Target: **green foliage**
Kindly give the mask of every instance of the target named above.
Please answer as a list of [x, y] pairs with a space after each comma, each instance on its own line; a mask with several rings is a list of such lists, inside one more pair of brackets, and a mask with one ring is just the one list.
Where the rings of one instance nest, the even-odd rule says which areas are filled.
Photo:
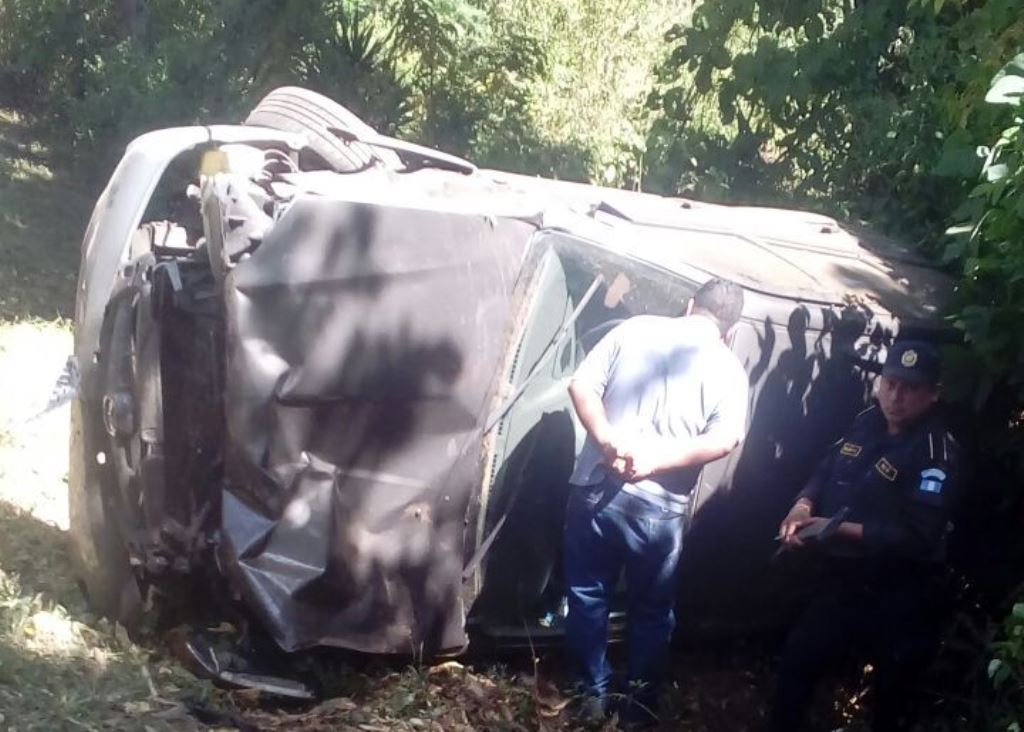
[[1020, 732], [1024, 723], [1024, 603], [1020, 602], [1014, 604], [1010, 612], [1004, 621], [1000, 637], [993, 645], [994, 656], [988, 665], [988, 674], [996, 694], [991, 715], [996, 719], [997, 729], [1009, 732]]
[[608, 7], [577, 0], [177, 0], [0, 0], [0, 102], [47, 117], [68, 141], [82, 167], [110, 166], [128, 139], [150, 128], [203, 121], [238, 121], [262, 93], [282, 84], [302, 84], [337, 99], [383, 133], [400, 135], [472, 157], [481, 164], [580, 179], [598, 177], [611, 183], [635, 179], [647, 123], [640, 104], [663, 48], [661, 37], [671, 20], [689, 5], [689, 0], [618, 0]]
[[1024, 54], [1019, 54], [997, 74], [985, 98], [987, 102], [1006, 109], [1012, 117], [1012, 123], [1003, 129], [991, 146], [978, 147], [978, 154], [983, 160], [980, 176], [959, 212], [968, 218], [968, 222], [949, 229], [950, 238], [943, 256], [944, 261], [957, 264], [961, 275], [955, 324], [963, 333], [967, 347], [957, 354], [962, 375], [955, 383], [962, 396], [971, 396], [979, 407], [987, 400], [994, 385], [1005, 382], [1014, 393], [1018, 403], [1024, 403], [1024, 336], [1019, 327], [1020, 314], [1024, 309], [1024, 130]]
[[781, 4], [749, 0], [726, 0], [700, 5], [690, 26], [676, 28], [670, 36], [673, 47], [650, 103], [663, 115], [652, 132], [652, 179], [662, 190], [686, 190], [733, 200], [794, 202], [868, 220], [916, 239], [939, 240], [948, 215], [965, 193], [964, 177], [978, 170], [972, 149], [993, 133], [995, 116], [978, 103], [980, 79], [987, 80], [1024, 32], [1017, 0], [999, 0], [942, 7], [896, 0], [861, 2], [842, 0], [800, 0]]
[[564, 150], [574, 148], [586, 150], [590, 159], [586, 170], [588, 177], [606, 184], [639, 187], [642, 182], [647, 132], [652, 121], [643, 104], [654, 80], [654, 67], [665, 55], [664, 33], [675, 23], [687, 22], [692, 10], [693, 0], [608, 0], [599, 3], [574, 0], [512, 0], [494, 3], [494, 11], [502, 14], [520, 32], [535, 39], [546, 55], [546, 72], [531, 86], [530, 115], [547, 139]]

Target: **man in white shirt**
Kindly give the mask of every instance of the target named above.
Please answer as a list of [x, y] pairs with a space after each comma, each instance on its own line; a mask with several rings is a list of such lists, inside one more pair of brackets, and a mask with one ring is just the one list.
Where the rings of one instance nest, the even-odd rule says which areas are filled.
[[733, 451], [745, 433], [749, 383], [744, 368], [725, 343], [741, 314], [744, 294], [738, 284], [714, 278], [696, 291], [683, 317], [636, 316], [616, 327], [589, 353], [574, 375], [569, 391], [576, 412], [588, 434], [570, 481], [564, 552], [569, 608], [566, 630], [567, 648], [585, 696], [583, 715], [596, 719], [607, 712], [611, 671], [606, 656], [609, 605], [621, 572], [625, 570], [628, 598], [628, 697], [632, 702], [621, 710], [624, 718], [653, 722], [660, 679], [674, 625], [675, 578], [690, 495], [703, 465]]

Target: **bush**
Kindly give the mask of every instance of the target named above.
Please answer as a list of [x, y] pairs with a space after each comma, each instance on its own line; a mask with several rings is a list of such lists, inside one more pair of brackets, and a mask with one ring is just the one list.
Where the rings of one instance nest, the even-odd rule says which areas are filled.
[[1020, 328], [1020, 316], [1024, 309], [1024, 118], [1024, 56], [1022, 52], [996, 75], [985, 100], [1007, 110], [1012, 120], [991, 145], [978, 148], [982, 163], [980, 180], [975, 184], [959, 213], [971, 216], [966, 223], [949, 229], [951, 239], [945, 249], [943, 260], [959, 268], [958, 308], [955, 321], [968, 346], [958, 354], [961, 376], [956, 383], [963, 395], [972, 397], [978, 406], [986, 402], [995, 384], [1006, 383], [1014, 392], [1018, 402], [1024, 404], [1024, 333]]
[[[655, 62], [662, 55], [661, 31], [690, 4], [688, 0], [620, 0], [617, 13], [583, 0], [291, 0], [128, 0], [0, 0], [0, 102], [50, 120], [84, 169], [108, 168], [131, 137], [155, 127], [204, 121], [236, 121], [267, 90], [287, 83], [307, 86], [338, 100], [378, 129], [473, 157], [482, 164], [578, 179], [599, 178], [612, 184], [636, 180], [647, 119], [640, 106]], [[618, 43], [607, 43], [610, 32], [621, 36]], [[617, 83], [624, 73], [630, 83]]]
[[670, 37], [673, 47], [650, 103], [662, 115], [649, 140], [651, 170], [648, 179], [667, 191], [689, 191], [758, 203], [786, 203], [823, 209], [845, 218], [858, 218], [935, 247], [940, 243], [950, 214], [966, 193], [965, 177], [974, 176], [979, 166], [973, 151], [996, 131], [996, 115], [979, 102], [988, 79], [1024, 37], [1018, 0], [989, 0], [977, 3], [855, 2], [840, 0], [797, 0], [782, 4], [760, 0], [723, 0], [700, 5], [690, 27], [677, 27]]
[[991, 713], [996, 728], [1008, 732], [1020, 732], [1024, 723], [1024, 601], [1014, 604], [1011, 611], [1003, 623], [999, 639], [993, 644], [994, 656], [988, 666], [988, 673], [995, 691], [995, 702]]

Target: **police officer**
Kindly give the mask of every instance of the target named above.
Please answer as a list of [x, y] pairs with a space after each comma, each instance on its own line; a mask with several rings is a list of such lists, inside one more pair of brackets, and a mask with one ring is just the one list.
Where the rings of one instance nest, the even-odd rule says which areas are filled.
[[[935, 347], [925, 342], [901, 341], [891, 346], [878, 383], [878, 404], [862, 412], [821, 463], [781, 524], [780, 537], [784, 548], [803, 550], [816, 545], [826, 557], [824, 583], [791, 632], [783, 651], [770, 721], [772, 730], [799, 730], [816, 681], [828, 665], [852, 649], [866, 650], [873, 667], [873, 730], [900, 729], [903, 702], [915, 675], [922, 670], [938, 635], [938, 574], [944, 560], [950, 516], [960, 482], [961, 454], [938, 408], [940, 357]], [[839, 513], [843, 520], [829, 522]]]

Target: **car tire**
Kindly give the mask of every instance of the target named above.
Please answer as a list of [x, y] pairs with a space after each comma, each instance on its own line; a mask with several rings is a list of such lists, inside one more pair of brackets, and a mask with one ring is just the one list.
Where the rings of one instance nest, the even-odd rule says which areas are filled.
[[[71, 554], [74, 571], [90, 605], [98, 614], [115, 619], [133, 633], [141, 620], [142, 598], [138, 583], [131, 565], [122, 530], [117, 519], [117, 511], [113, 503], [117, 499], [112, 454], [101, 411], [101, 395], [97, 394], [94, 400], [83, 394], [72, 403], [69, 467], [69, 514]], [[119, 308], [111, 308], [105, 319], [111, 321], [124, 315], [118, 312]], [[110, 332], [113, 323], [104, 322], [104, 332]]]
[[376, 133], [372, 128], [343, 106], [320, 94], [300, 87], [281, 87], [270, 92], [260, 101], [245, 120], [245, 124], [266, 127], [282, 131], [305, 134], [310, 149], [316, 153], [337, 172], [351, 172], [360, 171], [384, 163], [385, 159], [370, 146], [354, 141], [347, 143], [330, 130], [335, 129], [351, 132], [356, 136], [374, 137]]

